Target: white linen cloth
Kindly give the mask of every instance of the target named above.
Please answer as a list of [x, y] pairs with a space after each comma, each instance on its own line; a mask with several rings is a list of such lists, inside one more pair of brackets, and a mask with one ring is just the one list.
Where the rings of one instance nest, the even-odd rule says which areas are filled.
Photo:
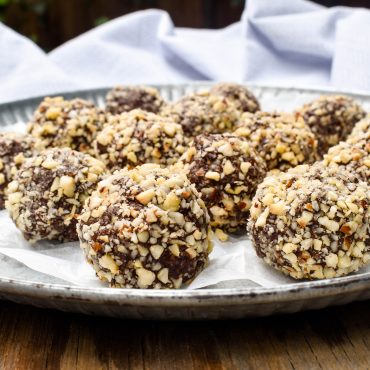
[[175, 27], [167, 13], [159, 10], [142, 11], [118, 18], [88, 32], [46, 54], [32, 42], [0, 24], [0, 102], [76, 89], [108, 86], [120, 83], [169, 83], [193, 80], [228, 80], [279, 85], [334, 87], [343, 89], [370, 90], [370, 11], [343, 7], [326, 8], [305, 0], [248, 0], [241, 21], [220, 30], [197, 30]]

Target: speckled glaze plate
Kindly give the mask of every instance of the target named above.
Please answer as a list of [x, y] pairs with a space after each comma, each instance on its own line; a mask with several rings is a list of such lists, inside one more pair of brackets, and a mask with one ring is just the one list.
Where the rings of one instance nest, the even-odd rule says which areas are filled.
[[[264, 316], [274, 314], [296, 312], [302, 310], [322, 308], [331, 305], [338, 305], [357, 300], [370, 299], [370, 272], [360, 272], [350, 276], [320, 281], [304, 282], [295, 282], [271, 288], [246, 285], [244, 281], [233, 281], [198, 290], [151, 290], [96, 288], [82, 288], [54, 280], [46, 281], [45, 276], [34, 274], [32, 279], [15, 279], [16, 273], [3, 276], [4, 264], [13, 263], [8, 258], [0, 258], [0, 299], [7, 299], [15, 302], [42, 307], [89, 314], [141, 319], [206, 319], [239, 318], [250, 316]], [[305, 102], [327, 93], [344, 93], [352, 96], [370, 111], [370, 95], [340, 91], [324, 91], [316, 89], [280, 88], [255, 86], [251, 88], [260, 100], [264, 110], [292, 110]], [[2, 127], [11, 125], [17, 122], [27, 122], [42, 97], [0, 104], [0, 123]], [[186, 93], [208, 87], [209, 83], [192, 83], [192, 84], [156, 86], [167, 100], [173, 100]], [[92, 100], [100, 106], [104, 106], [104, 97], [108, 89], [98, 89], [57, 94], [67, 98], [78, 97]]]

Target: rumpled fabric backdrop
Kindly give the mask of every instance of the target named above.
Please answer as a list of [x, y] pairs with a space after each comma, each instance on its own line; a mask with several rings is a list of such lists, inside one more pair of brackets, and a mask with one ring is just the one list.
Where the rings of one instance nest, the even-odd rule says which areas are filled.
[[171, 83], [195, 80], [225, 80], [278, 86], [329, 87], [370, 92], [370, 10], [341, 7], [326, 8], [304, 0], [247, 0], [245, 10], [240, 21], [221, 30], [195, 30], [175, 27], [167, 13], [159, 10], [142, 11], [118, 18], [86, 33], [46, 54], [29, 40], [0, 24], [0, 102], [82, 88], [104, 87], [122, 83]]

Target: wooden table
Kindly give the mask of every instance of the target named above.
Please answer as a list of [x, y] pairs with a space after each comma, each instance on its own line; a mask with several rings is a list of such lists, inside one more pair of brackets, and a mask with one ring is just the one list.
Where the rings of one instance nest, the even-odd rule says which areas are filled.
[[370, 301], [316, 311], [282, 316], [234, 321], [194, 322], [160, 322], [123, 320], [64, 313], [56, 311], [39, 309], [0, 301], [0, 369], [117, 369], [207, 369], [211, 370], [226, 369], [370, 369]]

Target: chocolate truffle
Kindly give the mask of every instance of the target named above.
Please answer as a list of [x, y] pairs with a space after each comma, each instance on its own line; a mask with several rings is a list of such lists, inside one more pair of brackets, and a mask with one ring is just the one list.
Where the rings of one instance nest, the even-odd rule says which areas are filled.
[[183, 132], [181, 126], [167, 119], [152, 113], [139, 110], [132, 110], [109, 118], [109, 122], [97, 136], [94, 146], [98, 157], [106, 164], [108, 169], [112, 171], [126, 167], [131, 168], [144, 163], [156, 163], [166, 166], [175, 163], [185, 150], [185, 145]]
[[336, 167], [338, 172], [344, 170], [346, 170], [358, 176], [360, 180], [370, 183], [370, 140], [364, 136], [361, 137], [349, 138], [346, 142], [342, 142], [333, 147], [331, 147], [326, 155], [324, 155], [323, 164], [327, 166], [331, 166]]
[[174, 173], [170, 170], [154, 164], [146, 164], [130, 170], [125, 169], [117, 172], [99, 183], [97, 189], [87, 201], [78, 223], [77, 229], [81, 244], [88, 261], [92, 264], [99, 278], [109, 282], [111, 287], [132, 288], [180, 288], [183, 284], [190, 283], [206, 264], [212, 247], [210, 239], [209, 217], [203, 201], [194, 186], [190, 183], [185, 174]]
[[245, 139], [229, 134], [212, 134], [208, 135], [201, 135], [195, 138], [193, 143], [181, 159], [184, 163], [190, 180], [201, 194], [210, 215], [212, 227], [219, 228], [229, 232], [245, 229], [252, 199], [258, 185], [263, 179], [266, 173], [266, 165], [264, 161], [251, 147]]
[[244, 86], [239, 84], [233, 83], [218, 83], [211, 88], [210, 91], [211, 94], [220, 96], [226, 98], [231, 101], [235, 104], [237, 109], [242, 112], [249, 112], [253, 113], [261, 109], [258, 100], [251, 91]]
[[240, 115], [233, 102], [223, 97], [211, 94], [208, 92], [200, 92], [184, 96], [178, 101], [163, 108], [162, 115], [169, 117], [173, 120], [181, 125], [186, 136], [191, 137], [195, 137], [200, 134], [205, 133], [221, 133], [234, 130], [235, 126]]
[[6, 194], [6, 188], [8, 184], [26, 158], [30, 157], [35, 153], [43, 149], [41, 142], [28, 135], [12, 132], [2, 132], [0, 135], [0, 209], [3, 209], [5, 205]]
[[293, 173], [281, 173], [276, 176], [268, 176], [259, 186], [251, 207], [249, 229], [252, 241], [259, 257], [263, 258], [265, 262], [280, 271], [296, 279], [318, 279], [329, 278], [346, 275], [358, 269], [370, 261], [370, 227], [369, 223], [370, 209], [370, 191], [368, 185], [364, 182], [359, 182], [356, 176], [344, 170], [339, 173], [332, 167], [325, 167], [319, 163], [310, 167], [309, 171], [301, 174], [295, 169]]
[[351, 132], [355, 124], [365, 116], [365, 112], [362, 107], [355, 102], [352, 98], [338, 95], [339, 96], [322, 96], [318, 99], [304, 106], [296, 112], [297, 116], [302, 117], [315, 135], [318, 141], [318, 151], [321, 156], [327, 152], [330, 147], [337, 144], [341, 141], [346, 139]]
[[32, 242], [45, 239], [60, 241], [71, 241], [78, 240], [76, 229], [77, 217], [80, 213], [85, 200], [94, 190], [104, 171], [104, 164], [89, 155], [66, 148], [50, 148], [30, 158], [26, 159], [12, 181], [8, 186], [8, 198], [6, 202], [6, 207], [11, 217], [26, 239]]
[[106, 120], [104, 112], [95, 107], [93, 103], [82, 99], [65, 100], [61, 97], [50, 98], [46, 97], [41, 103], [37, 109], [28, 125], [28, 132], [36, 138], [41, 140], [45, 147], [68, 147], [74, 150], [91, 154], [93, 155], [92, 147], [92, 143], [97, 133], [103, 126]]
[[118, 114], [136, 109], [142, 109], [142, 110], [154, 113], [158, 113], [165, 103], [157, 89], [151, 87], [139, 86], [117, 86], [108, 92], [106, 99], [106, 109], [109, 113]]
[[367, 135], [368, 139], [370, 136], [370, 114], [367, 115], [367, 116], [358, 122], [357, 122], [348, 138], [349, 139], [355, 140], [356, 137], [360, 136]]
[[297, 119], [292, 115], [281, 113], [256, 112], [255, 114], [247, 113], [243, 114], [234, 135], [237, 135], [246, 138], [251, 145], [256, 151], [266, 162], [269, 170], [276, 169], [284, 170], [304, 163], [313, 163], [317, 158], [317, 140], [311, 131], [307, 126], [302, 119]]

